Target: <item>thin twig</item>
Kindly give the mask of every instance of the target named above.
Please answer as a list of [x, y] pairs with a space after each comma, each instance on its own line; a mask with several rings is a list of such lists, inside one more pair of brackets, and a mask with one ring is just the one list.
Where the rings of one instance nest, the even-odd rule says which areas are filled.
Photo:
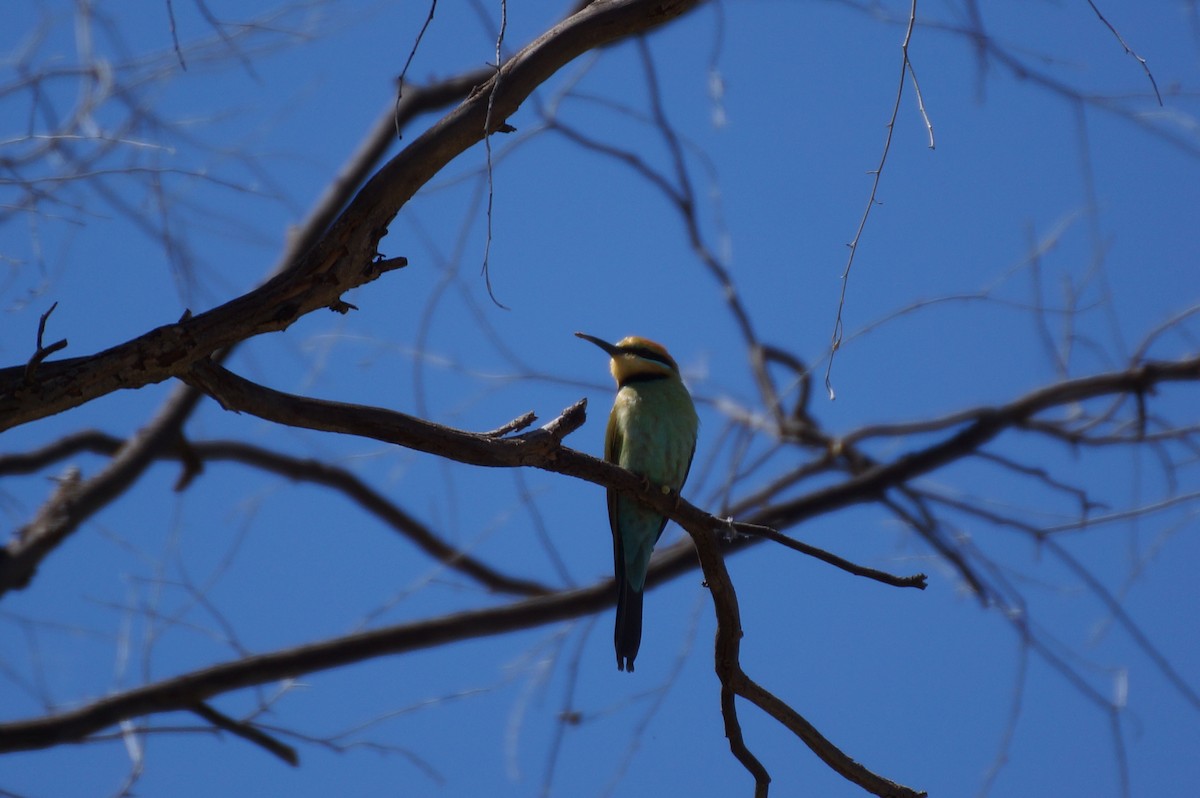
[[1095, 575], [1054, 540], [1043, 540], [1042, 545], [1047, 548], [1088, 586], [1089, 590], [1101, 601], [1144, 653], [1151, 659], [1154, 664], [1185, 700], [1195, 708], [1200, 710], [1200, 695], [1170, 663], [1105, 586], [1097, 579]]
[[[509, 310], [507, 306], [500, 302], [496, 296], [490, 278], [490, 253], [493, 236], [494, 176], [491, 140], [495, 99], [501, 83], [502, 48], [507, 25], [507, 0], [500, 0], [501, 23], [495, 41], [495, 74], [488, 98], [484, 124], [483, 139], [485, 147], [487, 184], [486, 231], [483, 259], [481, 269], [489, 297], [499, 308]], [[514, 129], [503, 123], [498, 132], [509, 132]]]
[[1008, 715], [995, 758], [984, 776], [977, 798], [986, 798], [1002, 769], [1009, 759], [1009, 754], [1024, 703], [1029, 660], [1029, 646], [1022, 640], [1019, 647], [1017, 668]]
[[528, 412], [491, 431], [482, 434], [489, 437], [500, 438], [527, 428], [538, 418], [533, 412]]
[[408, 70], [414, 59], [423, 37], [434, 18], [438, 0], [431, 0], [428, 14], [418, 33], [397, 79], [397, 91], [394, 114], [395, 136], [397, 140], [402, 139], [402, 134], [400, 114], [400, 104], [403, 97], [406, 77]]
[[295, 748], [275, 739], [252, 724], [238, 721], [218, 711], [205, 702], [199, 702], [192, 707], [192, 711], [215, 726], [259, 746], [280, 759], [295, 767], [300, 763]]
[[48, 319], [57, 306], [57, 300], [40, 316], [36, 339], [36, 349], [34, 353], [26, 364], [24, 372], [24, 381], [27, 386], [32, 383], [38, 366], [50, 355], [67, 347], [68, 339], [62, 339], [48, 346], [44, 346], [44, 333]]
[[1122, 36], [1108, 19], [1104, 15], [1092, 0], [1086, 0], [1097, 16], [1116, 38], [1126, 53], [1139, 62], [1151, 84], [1160, 107], [1164, 105], [1163, 100], [1155, 79], [1148, 65], [1147, 61], [1129, 46]]
[[[900, 107], [906, 77], [911, 69], [908, 53], [908, 48], [915, 24], [917, 0], [911, 0], [909, 17], [902, 45], [902, 59], [899, 82], [891, 114], [886, 127], [887, 131], [879, 163], [873, 173], [873, 180], [867, 203], [852, 241], [848, 244], [849, 254], [841, 278], [841, 286], [825, 374], [825, 386], [830, 400], [836, 399], [831, 376], [834, 359], [842, 343], [844, 334], [843, 315], [850, 272], [871, 211], [877, 203], [876, 198], [882, 175], [888, 156]], [[932, 143], [932, 127], [929, 125], [930, 137]], [[914, 85], [916, 80], [914, 71], [913, 75]]]
[[915, 68], [907, 52], [907, 40], [904, 47], [905, 56], [905, 60], [913, 85], [914, 92], [916, 96], [918, 105], [918, 109], [926, 128], [929, 142], [928, 146], [931, 150], [936, 148], [934, 129], [926, 108], [918, 79], [915, 72]]
[[735, 532], [764, 538], [817, 559], [854, 575], [871, 579], [892, 586], [925, 589], [927, 585], [927, 576], [923, 573], [907, 576], [899, 576], [853, 563], [827, 551], [791, 538], [769, 527], [746, 523], [732, 523], [731, 527]]
[[169, 25], [174, 51], [181, 67], [186, 72], [187, 66], [180, 44], [173, 5], [173, 0], [166, 0], [166, 6], [168, 14]]

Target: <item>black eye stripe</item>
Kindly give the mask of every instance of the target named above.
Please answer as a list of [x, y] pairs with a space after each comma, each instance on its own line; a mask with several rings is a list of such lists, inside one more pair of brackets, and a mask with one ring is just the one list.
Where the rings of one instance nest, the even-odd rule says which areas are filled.
[[622, 347], [621, 352], [656, 362], [674, 368], [674, 365], [667, 356], [654, 350], [644, 347]]
[[626, 377], [619, 383], [619, 388], [631, 384], [657, 381], [667, 379], [668, 374], [662, 373], [656, 373], [644, 372], [630, 375]]

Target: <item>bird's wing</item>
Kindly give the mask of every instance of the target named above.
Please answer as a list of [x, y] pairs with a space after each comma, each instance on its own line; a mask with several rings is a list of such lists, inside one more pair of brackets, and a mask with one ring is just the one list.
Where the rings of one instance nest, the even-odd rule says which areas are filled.
[[[692, 449], [688, 457], [688, 462], [683, 474], [683, 478], [680, 482], [680, 486], [678, 491], [681, 498], [682, 493], [682, 489], [686, 482], [687, 478], [690, 473], [690, 469], [693, 462], [696, 446], [694, 441]], [[655, 539], [657, 541], [664, 530], [668, 520], [665, 516]]]
[[[614, 552], [614, 572], [620, 592], [625, 582], [625, 570], [622, 537], [620, 533], [618, 508], [619, 494], [616, 490], [608, 489], [607, 494], [607, 505]], [[609, 462], [619, 464], [624, 441], [619, 427], [615, 422], [616, 415], [614, 412], [609, 419], [605, 440], [605, 459]]]

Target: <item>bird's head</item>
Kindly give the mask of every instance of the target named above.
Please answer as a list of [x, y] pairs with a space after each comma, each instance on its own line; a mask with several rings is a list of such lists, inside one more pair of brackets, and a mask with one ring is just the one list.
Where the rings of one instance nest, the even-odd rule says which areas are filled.
[[678, 365], [662, 345], [648, 339], [635, 336], [626, 337], [614, 344], [584, 333], [576, 332], [576, 336], [593, 343], [610, 355], [610, 370], [618, 386], [622, 386], [632, 380], [642, 379], [671, 378], [679, 379]]

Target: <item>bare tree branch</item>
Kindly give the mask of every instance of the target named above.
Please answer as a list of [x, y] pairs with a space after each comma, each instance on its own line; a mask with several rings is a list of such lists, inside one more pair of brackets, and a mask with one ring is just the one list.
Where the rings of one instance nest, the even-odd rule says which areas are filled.
[[0, 552], [0, 596], [11, 590], [25, 587], [33, 577], [40, 563], [52, 552], [90, 516], [122, 494], [133, 483], [164, 448], [170, 446], [179, 435], [181, 426], [202, 395], [197, 391], [184, 389], [175, 391], [150, 424], [126, 441], [110, 462], [95, 476], [83, 481], [76, 481], [68, 490], [61, 485], [49, 502], [40, 509], [36, 517], [16, 534]]
[[529, 94], [563, 66], [586, 51], [664, 24], [693, 8], [699, 0], [604, 0], [590, 4], [511, 57], [484, 86], [394, 157], [362, 189], [321, 240], [292, 266], [253, 291], [208, 311], [163, 327], [93, 356], [43, 363], [37, 382], [29, 387], [20, 382], [23, 369], [0, 369], [0, 431], [74, 407], [117, 389], [139, 387], [184, 374], [194, 363], [216, 351], [261, 333], [285, 329], [301, 316], [324, 307], [346, 312], [340, 295], [407, 264], [406, 258], [381, 258], [378, 246], [399, 209], [452, 159], [505, 124]]
[[193, 711], [197, 704], [223, 693], [347, 665], [375, 657], [417, 650], [461, 640], [492, 636], [572, 618], [601, 609], [611, 603], [611, 580], [588, 588], [517, 602], [503, 607], [467, 612], [346, 636], [268, 654], [254, 655], [110, 696], [76, 709], [32, 721], [0, 724], [0, 751], [26, 750], [49, 747], [64, 742], [78, 742], [126, 718], [173, 711]]
[[[1181, 529], [1200, 512], [1193, 471], [1200, 460], [1200, 425], [1178, 408], [1174, 383], [1200, 384], [1191, 307], [1152, 331], [1131, 357], [1118, 334], [1115, 356], [1095, 342], [1083, 316], [1098, 307], [1117, 328], [1111, 292], [1094, 264], [1078, 286], [1072, 272], [1061, 307], [1048, 298], [1051, 250], [1070, 225], [1031, 242], [1028, 260], [982, 291], [913, 302], [887, 319], [940, 303], [976, 300], [1031, 316], [1056, 381], [1005, 402], [840, 430], [816, 420], [808, 357], [759, 338], [771, 323], [752, 314], [733, 278], [713, 159], [671, 120], [679, 113], [644, 34], [700, 6], [698, 0], [572, 0], [568, 17], [507, 58], [507, 3], [499, 2], [499, 27], [477, 3], [496, 62], [420, 87], [405, 80], [437, 4], [431, 0], [390, 104], [284, 247], [267, 282], [237, 297], [93, 355], [50, 361], [67, 343], [43, 341], [53, 305], [40, 317], [33, 354], [0, 371], [0, 431], [68, 410], [120, 389], [181, 380], [147, 425], [128, 439], [93, 431], [71, 432], [38, 449], [0, 454], [0, 477], [58, 468], [48, 499], [33, 479], [16, 502], [39, 507], [0, 549], [0, 595], [29, 586], [43, 562], [114, 500], [146, 498], [133, 490], [152, 463], [179, 463], [176, 491], [188, 489], [215, 463], [234, 462], [338, 493], [412, 543], [423, 555], [510, 602], [422, 619], [252, 655], [244, 630], [222, 614], [217, 582], [233, 561], [241, 536], [207, 579], [196, 579], [172, 528], [162, 556], [93, 520], [106, 537], [154, 569], [129, 581], [149, 596], [97, 599], [127, 623], [116, 637], [122, 686], [138, 615], [147, 620], [141, 686], [64, 704], [52, 699], [35, 632], [69, 626], [21, 612], [2, 615], [28, 636], [32, 665], [0, 660], [0, 674], [41, 704], [43, 715], [0, 723], [0, 753], [66, 744], [121, 741], [133, 762], [122, 795], [142, 776], [144, 736], [176, 733], [233, 734], [294, 765], [293, 739], [344, 751], [356, 729], [320, 738], [262, 723], [299, 676], [377, 658], [553, 624], [610, 608], [614, 599], [611, 579], [577, 590], [550, 523], [532, 468], [621, 491], [681, 524], [686, 538], [658, 550], [647, 575], [647, 589], [700, 568], [717, 619], [713, 661], [728, 749], [754, 781], [755, 797], [769, 794], [771, 758], [745, 725], [745, 701], [759, 708], [842, 776], [878, 796], [924, 795], [868, 770], [832, 743], [791, 705], [743, 671], [741, 609], [724, 557], [767, 541], [886, 586], [924, 589], [927, 577], [864, 566], [803, 541], [811, 519], [865, 504], [886, 526], [898, 524], [1017, 633], [1021, 657], [1016, 696], [995, 767], [1007, 753], [1022, 703], [1029, 653], [1035, 653], [1107, 720], [1118, 785], [1129, 792], [1123, 695], [1110, 696], [1070, 638], [1032, 614], [1025, 583], [974, 529], [980, 524], [1050, 556], [1149, 659], [1190, 710], [1200, 709], [1200, 693], [1122, 603], [1125, 588], [1111, 589], [1059, 535], [1164, 514]], [[434, 423], [479, 400], [476, 393], [444, 412], [424, 385], [443, 288], [458, 289], [473, 321], [516, 373], [484, 376], [453, 354], [453, 373], [488, 387], [519, 379], [576, 387], [580, 385], [528, 366], [478, 308], [454, 265], [443, 265], [438, 236], [413, 206], [407, 217], [447, 275], [418, 319], [415, 417], [379, 407], [319, 400], [273, 390], [224, 369], [229, 353], [253, 336], [283, 329], [320, 307], [347, 314], [346, 293], [408, 263], [379, 253], [390, 223], [458, 157], [482, 141], [486, 163], [468, 174], [479, 203], [464, 205], [457, 246], [468, 248], [486, 212], [485, 270], [492, 241], [492, 170], [544, 130], [629, 168], [668, 202], [696, 262], [716, 280], [724, 312], [743, 341], [751, 386], [697, 379], [696, 399], [724, 422], [691, 483], [713, 515], [629, 472], [563, 445], [586, 420], [583, 400], [539, 428], [533, 412], [473, 420], [474, 433]], [[47, 219], [50, 205], [66, 208], [73, 221], [98, 215], [74, 194], [86, 189], [138, 230], [157, 239], [179, 280], [197, 259], [171, 202], [196, 212], [170, 185], [176, 179], [259, 196], [283, 196], [269, 171], [232, 152], [256, 184], [191, 164], [164, 164], [167, 145], [141, 131], [175, 130], [127, 86], [89, 37], [112, 20], [82, 5], [77, 22], [81, 65], [61, 70], [80, 89], [75, 100], [47, 99], [53, 74], [27, 74], [27, 56], [17, 55], [19, 76], [0, 90], [31, 95], [29, 113], [48, 120], [11, 140], [2, 163], [22, 197], [0, 208], [0, 218]], [[357, 436], [425, 453], [445, 476], [449, 532], [470, 516], [454, 463], [513, 470], [512, 490], [555, 569], [545, 584], [518, 576], [425, 524], [349, 468], [233, 440], [192, 440], [185, 431], [204, 393], [228, 409], [294, 428]], [[992, 39], [976, 0], [967, 0], [965, 23], [918, 20], [916, 0], [899, 16], [863, 0], [840, 2], [904, 27], [900, 76], [879, 167], [844, 270], [842, 293], [888, 157], [905, 83], [911, 79], [930, 147], [934, 131], [908, 50], [916, 27], [947, 32], [974, 47], [981, 78], [991, 63], [1063, 100], [1075, 114], [1083, 156], [1085, 209], [1093, 258], [1104, 256], [1084, 111], [1101, 108], [1195, 155], [1200, 149], [1184, 130], [1185, 108], [1145, 116], [1137, 104], [1069, 86], [1054, 65]], [[585, 92], [585, 67], [548, 103], [537, 96], [572, 58], [619, 42], [628, 42], [645, 85], [618, 86], [620, 100]], [[570, 664], [562, 665], [565, 631], [536, 665], [518, 710], [563, 667], [570, 671], [543, 787], [548, 791], [569, 729], [588, 714], [575, 694], [586, 629]], [[209, 636], [238, 659], [214, 665], [172, 659], [169, 679], [151, 672], [151, 650], [172, 630]], [[1138, 485], [1125, 494], [1052, 459], [1062, 454], [1126, 456]], [[197, 10], [213, 31], [211, 50], [251, 68], [254, 41], [197, 1]], [[640, 127], [653, 141], [624, 144], [602, 124], [572, 121], [565, 99], [581, 99]], [[493, 152], [491, 134], [514, 131], [509, 118], [532, 98], [544, 123]], [[1033, 490], [1015, 499], [955, 478], [972, 467]], [[455, 108], [378, 167], [415, 116], [453, 104]], [[167, 2], [173, 54], [163, 53], [132, 74], [184, 67], [172, 6]], [[231, 718], [209, 702], [250, 688], [256, 710]], [[1160, 106], [1164, 100], [1148, 67], [1091, 0], [1088, 5], [1147, 74]], [[1010, 276], [1028, 269], [1032, 299], [1003, 297]], [[697, 186], [701, 172], [711, 177], [717, 246]], [[86, 451], [110, 458], [88, 476], [68, 459]], [[1105, 366], [1114, 370], [1068, 380], [1084, 353]], [[1126, 589], [1151, 555], [1133, 539]], [[833, 354], [843, 342], [840, 302], [825, 374], [830, 393]], [[166, 725], [163, 712], [199, 716], [205, 725]], [[145, 190], [145, 208], [123, 191], [124, 179]], [[128, 106], [114, 126], [104, 112], [114, 101]], [[1142, 489], [1143, 466], [1166, 485]], [[667, 686], [693, 647], [689, 632]], [[151, 156], [116, 162], [127, 149]], [[634, 752], [658, 702], [629, 747]], [[403, 751], [435, 779], [433, 766]], [[187, 47], [189, 67], [205, 56]], [[1029, 441], [1048, 455], [1025, 456]], [[44, 158], [67, 165], [46, 171]]]
[[275, 739], [251, 723], [238, 721], [216, 710], [205, 702], [199, 702], [192, 709], [198, 716], [211, 723], [216, 727], [256, 744], [290, 765], [295, 766], [299, 764], [298, 754], [294, 748]]

